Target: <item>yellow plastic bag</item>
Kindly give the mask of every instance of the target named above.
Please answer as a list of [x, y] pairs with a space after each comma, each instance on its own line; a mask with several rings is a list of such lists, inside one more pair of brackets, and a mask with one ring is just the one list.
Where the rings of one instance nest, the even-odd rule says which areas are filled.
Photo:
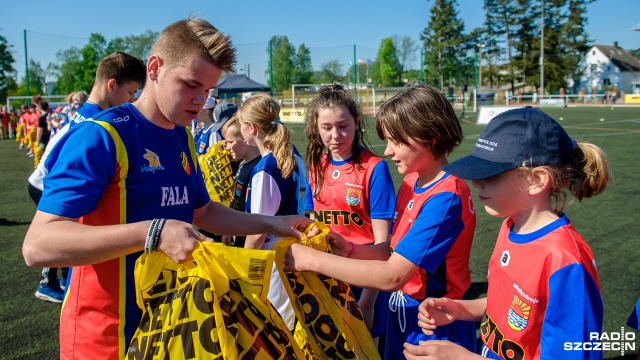
[[[274, 244], [276, 266], [279, 271], [295, 312], [298, 321], [295, 331], [295, 338], [305, 354], [305, 358], [310, 359], [381, 359], [380, 358], [362, 314], [348, 284], [330, 277], [311, 272], [284, 272], [284, 256], [289, 246], [297, 240], [293, 238], [286, 238]], [[329, 229], [323, 224], [315, 222], [305, 230], [306, 234], [314, 227], [318, 227], [322, 232], [311, 238], [301, 239], [301, 243], [321, 251], [330, 252], [330, 247], [326, 239]]]
[[209, 148], [206, 153], [198, 156], [198, 160], [208, 193], [213, 201], [221, 203], [229, 207], [233, 198], [233, 175], [231, 164], [232, 159], [229, 151], [224, 148], [224, 141], [220, 141]]
[[183, 264], [176, 264], [161, 253], [143, 254], [137, 261], [135, 270], [136, 286], [136, 300], [143, 312], [142, 320], [129, 347], [127, 359], [300, 359], [304, 356], [283, 320], [267, 300], [270, 275], [274, 258], [274, 252], [230, 247], [216, 243], [204, 243], [193, 253], [194, 261]]

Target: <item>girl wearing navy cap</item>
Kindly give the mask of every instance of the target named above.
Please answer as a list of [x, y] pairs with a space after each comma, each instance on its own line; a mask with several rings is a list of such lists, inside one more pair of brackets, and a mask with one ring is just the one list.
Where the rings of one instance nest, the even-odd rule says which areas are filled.
[[[427, 335], [454, 320], [481, 321], [480, 336], [483, 344], [482, 355], [489, 358], [528, 359], [602, 359], [602, 351], [596, 350], [584, 351], [574, 345], [591, 341], [591, 335], [602, 333], [603, 305], [594, 257], [590, 248], [562, 212], [566, 204], [568, 191], [579, 201], [601, 193], [612, 180], [605, 155], [599, 147], [585, 142], [574, 142], [557, 122], [540, 110], [528, 107], [509, 111], [496, 116], [482, 132], [472, 154], [442, 167], [445, 171], [470, 180], [486, 210], [492, 216], [505, 217], [489, 265], [487, 298], [473, 300], [454, 300], [446, 298], [428, 298], [420, 305], [419, 324]], [[433, 358], [470, 358], [474, 355], [449, 341], [424, 342], [417, 346], [405, 344], [406, 359]]]

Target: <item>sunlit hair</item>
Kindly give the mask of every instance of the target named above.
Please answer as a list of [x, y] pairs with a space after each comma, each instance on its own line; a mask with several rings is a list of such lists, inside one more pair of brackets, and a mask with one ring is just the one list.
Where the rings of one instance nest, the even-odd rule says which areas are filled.
[[410, 144], [408, 139], [412, 139], [429, 149], [436, 159], [449, 154], [461, 143], [463, 136], [461, 126], [450, 103], [442, 93], [431, 86], [419, 84], [410, 86], [398, 93], [382, 105], [376, 117], [376, 132], [381, 140], [387, 137], [391, 140], [406, 145]]
[[31, 99], [31, 102], [35, 104], [40, 104], [42, 102], [42, 98], [41, 95], [33, 95]]
[[550, 175], [551, 182], [549, 186], [550, 191], [551, 203], [555, 212], [560, 215], [569, 202], [568, 192], [579, 201], [585, 198], [589, 198], [602, 193], [613, 180], [613, 176], [609, 167], [607, 156], [602, 149], [595, 145], [587, 142], [577, 142], [573, 152], [574, 160], [572, 164], [563, 166], [555, 165], [539, 166], [535, 167], [525, 166], [519, 167], [520, 176], [526, 177], [530, 173], [538, 169], [546, 170]]
[[321, 109], [333, 109], [341, 106], [345, 107], [354, 120], [355, 124], [358, 128], [355, 133], [351, 150], [352, 152], [352, 163], [359, 172], [362, 168], [361, 161], [361, 156], [362, 146], [366, 147], [362, 136], [364, 123], [361, 121], [362, 115], [359, 107], [355, 100], [351, 97], [341, 85], [336, 84], [332, 85], [323, 86], [318, 93], [308, 105], [306, 112], [306, 126], [305, 130], [308, 139], [306, 159], [307, 165], [310, 170], [310, 176], [312, 181], [315, 185], [313, 195], [314, 198], [318, 198], [322, 190], [325, 178], [325, 174], [328, 163], [322, 161], [324, 154], [328, 151], [324, 145], [318, 129], [318, 111]]
[[[235, 115], [238, 113], [234, 113], [222, 126], [221, 128], [221, 132], [223, 136], [229, 132], [235, 137], [237, 138], [241, 138], [242, 136], [240, 129], [240, 124], [237, 116]], [[225, 136], [225, 138], [227, 137], [229, 136]]]
[[88, 98], [88, 95], [86, 91], [83, 90], [73, 93], [71, 97], [72, 101], [73, 102], [85, 103]]
[[253, 96], [245, 101], [236, 114], [240, 123], [245, 123], [249, 122], [255, 125], [262, 136], [265, 149], [272, 152], [276, 160], [277, 166], [284, 178], [288, 178], [293, 172], [296, 167], [296, 159], [293, 152], [291, 136], [291, 130], [282, 124], [279, 119], [280, 108], [277, 102], [272, 99], [268, 94], [261, 93]]
[[119, 86], [131, 82], [138, 82], [141, 88], [144, 87], [146, 80], [146, 64], [140, 59], [124, 52], [119, 51], [108, 55], [102, 59], [97, 68], [95, 82], [100, 83], [105, 82], [113, 78]]
[[231, 41], [230, 36], [226, 36], [207, 21], [196, 18], [190, 18], [173, 23], [166, 27], [159, 35], [151, 50], [151, 54], [159, 55], [164, 61], [168, 68], [173, 68], [181, 64], [186, 59], [185, 54], [197, 52], [206, 60], [220, 69], [225, 72], [235, 72], [234, 66], [236, 62], [236, 51]]

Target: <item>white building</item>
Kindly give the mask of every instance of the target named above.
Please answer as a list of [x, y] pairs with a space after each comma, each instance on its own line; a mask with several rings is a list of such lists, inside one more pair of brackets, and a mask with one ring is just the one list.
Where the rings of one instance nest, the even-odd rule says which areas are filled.
[[640, 91], [640, 61], [632, 55], [619, 47], [616, 41], [613, 46], [595, 45], [588, 51], [579, 63], [579, 69], [582, 69], [582, 74], [579, 78], [576, 85], [577, 89], [584, 88], [587, 93], [592, 92], [594, 88], [599, 91], [615, 86], [618, 91], [623, 91], [628, 94]]

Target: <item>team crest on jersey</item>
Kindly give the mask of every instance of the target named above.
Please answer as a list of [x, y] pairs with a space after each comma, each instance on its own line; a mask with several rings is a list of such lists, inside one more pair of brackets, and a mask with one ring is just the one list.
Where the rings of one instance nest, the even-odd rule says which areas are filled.
[[183, 168], [188, 176], [189, 174], [190, 176], [190, 166], [187, 155], [183, 150], [180, 155]]
[[159, 156], [154, 152], [150, 150], [145, 148], [146, 152], [143, 156], [144, 159], [148, 161], [148, 165], [143, 165], [141, 171], [144, 172], [150, 172], [155, 173], [155, 171], [164, 170], [165, 168], [161, 165]]
[[361, 200], [362, 191], [358, 189], [356, 189], [348, 188], [346, 194], [346, 203], [351, 206], [356, 206], [360, 204]]
[[516, 295], [515, 294], [513, 299], [512, 304], [508, 312], [508, 323], [511, 328], [516, 331], [521, 331], [525, 329], [527, 325], [531, 309], [531, 305], [525, 302]]
[[411, 211], [413, 207], [414, 203], [414, 199], [410, 200], [407, 207], [409, 211]]
[[337, 179], [340, 175], [340, 171], [338, 170], [334, 170], [332, 174], [332, 178], [335, 179]]

